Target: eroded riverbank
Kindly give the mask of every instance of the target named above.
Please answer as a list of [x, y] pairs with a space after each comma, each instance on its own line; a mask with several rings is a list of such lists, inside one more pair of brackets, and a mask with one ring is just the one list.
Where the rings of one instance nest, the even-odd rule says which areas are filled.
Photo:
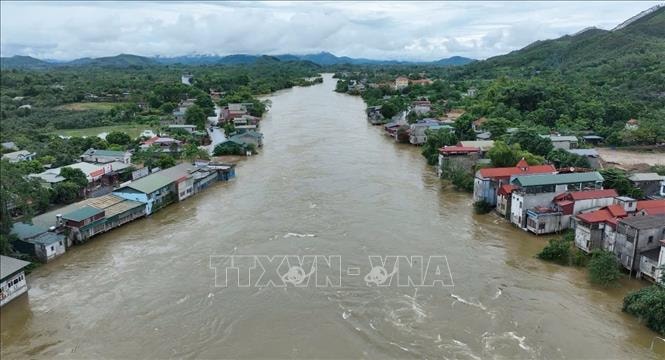
[[[273, 106], [261, 125], [266, 140], [261, 154], [239, 164], [237, 181], [218, 184], [201, 194], [72, 249], [67, 256], [39, 268], [30, 277], [30, 294], [2, 308], [2, 357], [105, 357], [128, 358], [200, 357], [345, 358], [349, 357], [456, 358], [657, 358], [665, 352], [655, 353], [648, 349], [654, 334], [619, 309], [626, 290], [641, 285], [634, 281], [622, 283], [620, 288], [607, 290], [589, 286], [584, 271], [548, 264], [533, 258], [547, 241], [516, 230], [494, 216], [474, 216], [470, 196], [442, 188], [434, 169], [428, 167], [416, 147], [397, 145], [365, 121], [364, 104], [359, 98], [333, 92], [334, 80], [327, 76], [323, 85], [281, 91], [270, 97]], [[209, 257], [222, 254], [308, 254], [341, 255], [344, 266], [355, 266], [367, 273], [369, 255], [447, 255], [455, 285], [453, 289], [369, 288], [360, 276], [345, 276], [340, 288], [215, 288]]]

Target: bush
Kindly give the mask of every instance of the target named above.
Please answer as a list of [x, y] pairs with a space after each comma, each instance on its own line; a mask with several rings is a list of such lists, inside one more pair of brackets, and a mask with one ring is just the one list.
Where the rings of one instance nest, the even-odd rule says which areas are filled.
[[474, 209], [477, 214], [486, 214], [490, 212], [494, 207], [493, 205], [484, 200], [480, 200], [475, 202], [474, 201], [473, 207], [474, 205]]
[[642, 321], [645, 321], [648, 327], [664, 336], [665, 334], [665, 286], [654, 285], [630, 293], [624, 298], [623, 307], [623, 311], [637, 317]]
[[566, 265], [570, 264], [571, 248], [572, 243], [563, 239], [551, 239], [548, 244], [537, 256], [539, 258], [543, 260], [555, 262], [561, 264]]
[[591, 253], [591, 258], [588, 265], [589, 274], [589, 278], [591, 282], [599, 285], [606, 286], [610, 285], [617, 281], [621, 277], [621, 273], [619, 269], [619, 265], [614, 254], [607, 251], [595, 251]]

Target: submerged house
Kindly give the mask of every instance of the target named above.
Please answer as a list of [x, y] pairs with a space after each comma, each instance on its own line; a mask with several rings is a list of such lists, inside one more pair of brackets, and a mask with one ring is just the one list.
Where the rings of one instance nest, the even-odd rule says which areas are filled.
[[634, 173], [630, 175], [629, 179], [634, 186], [642, 190], [645, 197], [665, 197], [665, 177], [654, 172], [652, 173]]
[[449, 169], [455, 168], [456, 169], [460, 169], [468, 173], [470, 173], [478, 160], [481, 156], [481, 149], [478, 147], [468, 147], [456, 145], [454, 146], [445, 146], [439, 149], [438, 164], [438, 175], [441, 176]]
[[665, 214], [658, 215], [633, 216], [620, 219], [617, 225], [616, 238], [614, 247], [614, 251], [622, 266], [629, 270], [631, 274], [635, 271], [639, 274], [640, 268], [640, 258], [642, 254], [660, 247], [660, 242], [665, 236]]
[[129, 200], [140, 202], [145, 204], [145, 214], [149, 215], [174, 201], [175, 197], [174, 190], [171, 186], [173, 182], [170, 178], [162, 175], [158, 172], [131, 182], [130, 184], [113, 191], [113, 195]]
[[102, 150], [91, 148], [82, 153], [79, 159], [83, 162], [86, 162], [98, 164], [104, 164], [108, 163], [117, 162], [125, 164], [131, 164], [131, 160], [132, 156], [131, 152], [127, 151], [122, 151]]
[[628, 214], [623, 206], [618, 204], [614, 204], [594, 211], [579, 214], [572, 219], [575, 225], [575, 245], [584, 252], [589, 253], [595, 250], [604, 249], [609, 251], [613, 251], [615, 230], [619, 219], [626, 217]]
[[538, 174], [554, 174], [557, 170], [551, 165], [539, 165], [529, 166], [526, 160], [522, 159], [513, 167], [489, 168], [483, 168], [477, 171], [475, 175], [474, 184], [473, 201], [484, 201], [491, 205], [496, 205], [497, 201], [497, 193], [500, 186], [506, 184], [510, 184], [510, 180], [514, 177], [519, 175]]
[[12, 243], [13, 247], [18, 251], [32, 256], [44, 263], [48, 262], [60, 256], [66, 252], [65, 236], [40, 226], [19, 222], [12, 225], [11, 234], [16, 236], [17, 240]]
[[14, 299], [27, 292], [28, 288], [24, 271], [23, 269], [30, 264], [29, 262], [1, 255], [0, 256], [0, 307], [5, 305]]
[[571, 224], [571, 217], [584, 211], [606, 206], [612, 205], [616, 196], [618, 196], [617, 192], [613, 189], [599, 189], [597, 190], [589, 190], [568, 192], [554, 196], [553, 203], [549, 206], [538, 206], [532, 209], [527, 209], [527, 230], [537, 234], [544, 234], [556, 232], [570, 228]]
[[512, 193], [511, 206], [511, 222], [516, 225], [525, 230], [527, 229], [527, 210], [538, 207], [543, 208], [548, 208], [555, 196], [568, 191], [577, 191], [593, 189], [602, 189], [603, 177], [597, 172], [588, 172], [584, 173], [550, 174], [518, 175], [511, 180], [511, 184], [517, 187]]
[[116, 195], [109, 194], [100, 197], [88, 199], [76, 204], [75, 208], [60, 215], [58, 221], [60, 226], [66, 227], [69, 231], [69, 239], [77, 243], [84, 242], [94, 236], [105, 232], [146, 215], [146, 205], [140, 202], [126, 199]]

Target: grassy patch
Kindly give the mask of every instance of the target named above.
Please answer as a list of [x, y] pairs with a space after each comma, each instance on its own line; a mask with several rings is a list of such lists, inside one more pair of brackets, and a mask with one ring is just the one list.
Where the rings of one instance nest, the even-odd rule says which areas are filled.
[[104, 132], [109, 133], [113, 131], [118, 131], [125, 132], [133, 138], [138, 137], [143, 130], [150, 129], [156, 132], [157, 129], [154, 128], [149, 125], [139, 124], [121, 124], [119, 125], [114, 125], [77, 129], [63, 129], [54, 131], [54, 134], [59, 135], [75, 137], [84, 137], [96, 136], [99, 134]]
[[107, 111], [113, 108], [113, 107], [122, 105], [125, 103], [117, 102], [79, 102], [77, 103], [71, 103], [62, 105], [57, 107], [56, 109], [61, 110], [81, 111], [94, 110], [100, 110]]

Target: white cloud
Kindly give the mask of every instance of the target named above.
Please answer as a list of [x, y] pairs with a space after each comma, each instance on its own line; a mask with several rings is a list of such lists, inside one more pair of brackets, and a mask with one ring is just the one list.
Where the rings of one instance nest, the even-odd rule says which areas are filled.
[[432, 60], [455, 55], [483, 58], [508, 52], [525, 46], [534, 41], [562, 36], [589, 26], [608, 28], [657, 3], [653, 2], [502, 2], [338, 2], [334, 3], [280, 2], [197, 3], [183, 2], [101, 2], [97, 3], [71, 2], [44, 3], [36, 2], [1, 2], [0, 40], [2, 56], [28, 55], [44, 58], [69, 59], [88, 56], [94, 57], [128, 53], [150, 56], [155, 55], [172, 56], [196, 53], [221, 55], [239, 53], [259, 54], [304, 53], [327, 51], [346, 56], [389, 59]]

